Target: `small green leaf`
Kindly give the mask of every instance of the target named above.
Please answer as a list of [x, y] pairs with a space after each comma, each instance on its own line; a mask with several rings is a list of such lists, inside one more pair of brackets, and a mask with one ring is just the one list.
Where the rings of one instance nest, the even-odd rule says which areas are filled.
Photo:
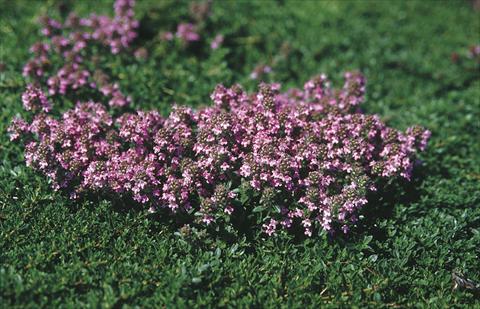
[[265, 210], [265, 207], [261, 206], [259, 206], [255, 207], [252, 211], [254, 213], [261, 212]]

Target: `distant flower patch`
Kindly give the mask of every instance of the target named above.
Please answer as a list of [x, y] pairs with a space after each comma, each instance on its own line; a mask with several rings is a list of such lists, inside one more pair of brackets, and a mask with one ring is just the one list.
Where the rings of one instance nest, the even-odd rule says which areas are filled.
[[[116, 107], [128, 105], [131, 99], [127, 96], [123, 95], [117, 83], [112, 83], [106, 78], [100, 80], [95, 78], [95, 74], [88, 67], [87, 60], [91, 61], [93, 57], [92, 50], [97, 47], [109, 49], [112, 54], [117, 54], [128, 48], [137, 35], [135, 30], [138, 26], [138, 21], [134, 19], [134, 0], [117, 0], [114, 5], [115, 14], [113, 18], [92, 14], [86, 18], [80, 18], [75, 13], [70, 14], [64, 23], [55, 20], [45, 16], [40, 20], [43, 26], [42, 33], [48, 40], [47, 42], [39, 42], [33, 45], [30, 50], [34, 56], [23, 68], [23, 75], [32, 79], [38, 83], [47, 84], [49, 95], [59, 94], [64, 95], [68, 92], [76, 91], [84, 87], [96, 88], [105, 96], [109, 98], [109, 105]], [[55, 63], [63, 63], [63, 66], [53, 66], [52, 58], [56, 59]]]
[[[179, 41], [183, 47], [188, 47], [193, 44], [201, 45], [207, 42], [207, 29], [208, 20], [211, 14], [211, 9], [212, 1], [208, 0], [207, 1], [197, 2], [191, 2], [189, 6], [189, 12], [188, 21], [179, 22], [175, 27], [170, 27], [170, 31], [164, 31], [160, 32], [159, 37], [161, 41]], [[221, 47], [225, 38], [223, 34], [217, 34], [212, 38], [208, 39], [210, 48], [211, 50], [215, 50]]]

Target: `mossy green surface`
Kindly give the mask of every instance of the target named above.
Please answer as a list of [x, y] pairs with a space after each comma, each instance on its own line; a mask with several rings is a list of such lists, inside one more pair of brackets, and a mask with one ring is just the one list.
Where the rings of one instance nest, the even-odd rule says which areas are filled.
[[[240, 83], [251, 91], [257, 84], [248, 77], [257, 64], [275, 64], [268, 80], [281, 82], [285, 88], [300, 87], [310, 76], [324, 72], [338, 84], [344, 71], [355, 69], [364, 73], [368, 81], [365, 112], [377, 114], [390, 125], [401, 129], [417, 123], [432, 131], [432, 138], [411, 183], [392, 186], [383, 196], [366, 207], [358, 226], [347, 236], [300, 239], [287, 235], [270, 238], [258, 235], [225, 241], [220, 235], [197, 233], [183, 235], [167, 220], [154, 220], [142, 210], [98, 198], [76, 203], [50, 188], [47, 180], [25, 166], [21, 147], [9, 141], [6, 129], [14, 115], [23, 114], [20, 97], [26, 82], [21, 75], [22, 66], [29, 58], [28, 47], [40, 38], [37, 17], [45, 13], [58, 16], [58, 1], [0, 1], [0, 84], [0, 307], [208, 307], [272, 307], [276, 308], [337, 307], [480, 307], [479, 297], [465, 290], [452, 290], [451, 270], [459, 270], [473, 280], [480, 281], [480, 73], [478, 67], [466, 68], [450, 61], [452, 52], [464, 53], [470, 45], [480, 44], [480, 13], [474, 11], [469, 1], [214, 1], [207, 29], [200, 34], [211, 39], [219, 32], [225, 36], [224, 47], [212, 52], [206, 45], [193, 49], [159, 43], [156, 34], [188, 19], [188, 3], [173, 1], [139, 1], [136, 15], [142, 22], [141, 42], [151, 53], [146, 61], [109, 61], [109, 68], [125, 92], [133, 97], [136, 108], [161, 110], [165, 115], [174, 102], [194, 106], [210, 105], [209, 96], [217, 83]], [[85, 15], [94, 10], [106, 14], [111, 14], [111, 2], [69, 1], [75, 11]]]

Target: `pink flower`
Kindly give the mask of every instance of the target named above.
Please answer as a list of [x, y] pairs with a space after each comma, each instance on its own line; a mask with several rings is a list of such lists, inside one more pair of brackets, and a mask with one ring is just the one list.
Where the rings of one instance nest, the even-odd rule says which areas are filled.
[[276, 220], [272, 219], [270, 219], [269, 223], [263, 225], [264, 232], [269, 236], [273, 235], [275, 233], [277, 225], [278, 222]]
[[215, 37], [212, 41], [210, 45], [211, 49], [213, 49], [214, 50], [219, 48], [222, 44], [224, 40], [224, 39], [223, 35], [219, 34], [215, 36]]
[[24, 108], [28, 111], [35, 111], [40, 110], [44, 112], [50, 112], [51, 106], [47, 99], [46, 95], [40, 89], [36, 87], [29, 83], [26, 90], [22, 95], [22, 100]]
[[163, 32], [160, 34], [160, 38], [165, 41], [169, 41], [173, 40], [174, 36], [173, 33], [168, 31], [169, 32]]
[[230, 206], [227, 206], [224, 210], [225, 213], [229, 215], [231, 215], [233, 213], [234, 209], [233, 207], [229, 205]]
[[261, 64], [262, 65], [257, 65], [250, 75], [250, 78], [253, 79], [258, 79], [262, 77], [267, 74], [272, 72], [272, 68], [270, 66]]
[[200, 35], [196, 32], [195, 27], [193, 24], [189, 23], [180, 23], [177, 27], [176, 36], [185, 42], [192, 42], [200, 40]]

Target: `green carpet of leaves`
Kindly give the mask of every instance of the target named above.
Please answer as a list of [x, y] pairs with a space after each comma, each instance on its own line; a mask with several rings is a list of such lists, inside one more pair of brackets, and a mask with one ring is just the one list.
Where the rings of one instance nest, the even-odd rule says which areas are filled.
[[[428, 149], [422, 156], [423, 165], [416, 170], [411, 183], [392, 185], [384, 195], [371, 203], [364, 211], [364, 218], [348, 237], [301, 239], [286, 235], [265, 239], [262, 235], [245, 236], [233, 241], [224, 239], [219, 235], [194, 232], [188, 235], [178, 233], [172, 221], [151, 219], [142, 210], [98, 198], [76, 203], [50, 189], [48, 181], [24, 166], [21, 147], [9, 141], [5, 130], [14, 115], [22, 113], [20, 96], [25, 83], [21, 75], [22, 64], [29, 58], [28, 47], [40, 37], [36, 18], [42, 14], [58, 15], [58, 1], [0, 1], [0, 61], [4, 66], [0, 81], [0, 307], [158, 307], [281, 307], [286, 308], [321, 307], [480, 307], [478, 296], [463, 290], [452, 290], [451, 271], [459, 270], [472, 280], [480, 281], [480, 80], [478, 68], [471, 71], [450, 61], [451, 52], [463, 52], [471, 45], [480, 43], [480, 13], [474, 11], [468, 1], [261, 1], [251, 2], [215, 1], [209, 27], [202, 35], [212, 38], [219, 32], [227, 37], [224, 47], [212, 53], [206, 46], [198, 49], [167, 48], [154, 38], [158, 32], [187, 19], [188, 4], [175, 1], [140, 1], [136, 15], [143, 21], [142, 40], [151, 53], [149, 60], [112, 63], [110, 69], [139, 108], [160, 110], [166, 114], [173, 102], [197, 106], [209, 104], [208, 96], [217, 83], [241, 83], [251, 91], [256, 83], [248, 78], [256, 64], [275, 62], [270, 80], [283, 82], [285, 88], [301, 86], [311, 76], [324, 71], [337, 83], [345, 70], [359, 69], [368, 78], [366, 112], [378, 114], [392, 126], [402, 129], [414, 124], [425, 126], [433, 132]], [[106, 14], [112, 11], [110, 2], [71, 1], [78, 12], [85, 14], [93, 9]], [[289, 50], [288, 57], [281, 56], [282, 47]]]

